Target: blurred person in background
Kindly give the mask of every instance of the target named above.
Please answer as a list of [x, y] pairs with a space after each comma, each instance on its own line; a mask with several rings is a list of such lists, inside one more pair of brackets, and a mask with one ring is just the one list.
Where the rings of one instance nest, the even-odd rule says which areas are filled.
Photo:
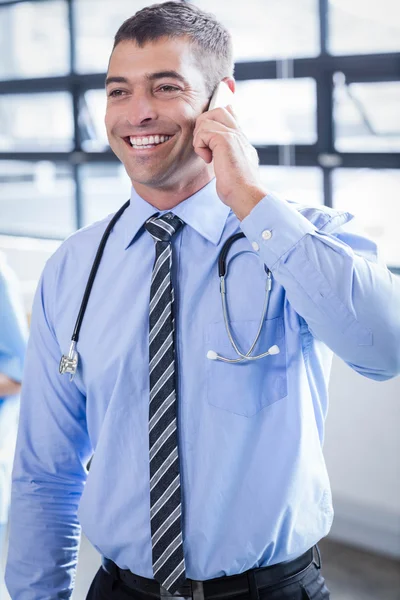
[[[6, 581], [13, 600], [55, 600], [72, 596], [81, 529], [104, 558], [89, 591], [88, 600], [118, 600], [167, 598], [281, 600], [326, 600], [330, 595], [322, 576], [317, 542], [329, 532], [333, 518], [331, 491], [322, 449], [328, 401], [328, 384], [333, 351], [359, 373], [375, 380], [387, 380], [400, 372], [400, 282], [378, 261], [375, 243], [345, 230], [352, 216], [343, 211], [292, 204], [272, 193], [260, 183], [257, 155], [228, 104], [208, 111], [212, 94], [222, 80], [234, 92], [231, 34], [213, 17], [188, 4], [171, 2], [142, 9], [118, 30], [108, 68], [106, 126], [110, 144], [132, 180], [131, 200], [115, 214], [70, 236], [47, 262], [35, 295], [13, 479], [10, 537]], [[96, 252], [109, 224], [111, 229], [89, 299], [77, 346], [79, 361], [76, 369], [74, 349], [66, 355]], [[219, 255], [228, 240], [234, 243], [228, 258], [229, 319], [237, 344], [231, 344], [220, 296]], [[263, 308], [271, 272], [274, 279], [267, 314]], [[253, 342], [261, 321], [260, 343]]]
[[19, 407], [19, 396], [21, 387], [24, 359], [28, 333], [27, 322], [24, 312], [18, 282], [16, 276], [7, 263], [4, 255], [0, 252], [0, 558], [4, 554], [6, 533], [11, 491], [11, 474], [17, 430]]

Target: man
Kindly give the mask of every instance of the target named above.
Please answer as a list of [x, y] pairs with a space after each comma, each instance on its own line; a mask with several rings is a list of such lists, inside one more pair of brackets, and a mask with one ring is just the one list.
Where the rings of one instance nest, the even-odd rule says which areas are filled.
[[[329, 483], [322, 452], [329, 372], [333, 352], [366, 377], [383, 381], [400, 373], [399, 281], [377, 262], [375, 244], [345, 231], [350, 214], [327, 209], [294, 206], [272, 194], [260, 184], [255, 150], [244, 137], [231, 106], [207, 111], [212, 93], [222, 79], [235, 91], [230, 36], [214, 18], [185, 3], [168, 2], [143, 9], [119, 28], [108, 68], [106, 127], [111, 148], [124, 164], [133, 185], [130, 204], [115, 223], [109, 217], [72, 235], [47, 263], [35, 298], [14, 474], [12, 516], [7, 582], [13, 600], [69, 598], [72, 590], [81, 527], [104, 561], [91, 586], [88, 599], [156, 598], [161, 596], [290, 599], [330, 597], [312, 549], [330, 530], [333, 515]], [[78, 365], [75, 373], [75, 344], [60, 367], [72, 376], [57, 373], [61, 354], [67, 351], [96, 250], [108, 223], [111, 229], [93, 285], [77, 341]], [[228, 338], [219, 293], [218, 258], [226, 239], [242, 230], [228, 254], [227, 305]], [[254, 345], [266, 292], [266, 270], [272, 271], [272, 287], [258, 342]], [[280, 353], [266, 352], [277, 345]], [[93, 453], [88, 476], [86, 466]]]
[[[17, 431], [19, 404], [19, 395], [21, 387], [22, 374], [27, 338], [27, 324], [20, 297], [18, 281], [15, 274], [8, 265], [4, 256], [0, 252], [0, 560], [4, 552], [11, 488], [11, 474]], [[2, 585], [0, 581], [0, 598]], [[0, 579], [2, 580], [3, 572]]]

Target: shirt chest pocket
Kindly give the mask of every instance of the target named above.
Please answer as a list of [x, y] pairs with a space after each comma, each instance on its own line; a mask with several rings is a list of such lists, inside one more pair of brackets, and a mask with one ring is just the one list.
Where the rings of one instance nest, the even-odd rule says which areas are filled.
[[[287, 373], [284, 322], [282, 317], [265, 320], [263, 326], [260, 337], [252, 354], [257, 355], [267, 351], [274, 344], [279, 345], [280, 353], [275, 355], [270, 355], [254, 361], [246, 361], [232, 364], [217, 360], [206, 359], [206, 393], [208, 403], [214, 406], [242, 416], [251, 417], [263, 409], [283, 398], [287, 395]], [[206, 352], [212, 350], [224, 357], [231, 359], [239, 358], [229, 340], [224, 322], [210, 323], [206, 329], [205, 338]], [[241, 352], [246, 353], [250, 348], [258, 331], [259, 322], [253, 321], [232, 321], [231, 326], [233, 337]]]

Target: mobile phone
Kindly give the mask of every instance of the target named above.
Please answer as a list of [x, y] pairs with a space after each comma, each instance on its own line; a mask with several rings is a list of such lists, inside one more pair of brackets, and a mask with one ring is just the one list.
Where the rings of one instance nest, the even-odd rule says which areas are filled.
[[208, 110], [211, 110], [218, 107], [225, 107], [230, 104], [232, 106], [234, 95], [228, 86], [224, 81], [221, 81], [216, 88], [211, 98]]

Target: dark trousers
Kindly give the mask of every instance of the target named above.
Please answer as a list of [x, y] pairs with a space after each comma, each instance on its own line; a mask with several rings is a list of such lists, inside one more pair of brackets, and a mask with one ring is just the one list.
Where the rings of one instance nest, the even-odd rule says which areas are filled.
[[[330, 593], [320, 572], [321, 564], [319, 560], [319, 563], [313, 562], [304, 570], [288, 578], [281, 580], [278, 584], [271, 586], [258, 589], [259, 600], [329, 600]], [[86, 600], [157, 600], [152, 596], [146, 595], [141, 592], [137, 592], [125, 586], [123, 583], [107, 573], [101, 567], [95, 577], [89, 590]], [[257, 600], [257, 591], [249, 591], [248, 594], [242, 594], [229, 597], [227, 596], [222, 600]], [[179, 600], [178, 596], [175, 600]]]

